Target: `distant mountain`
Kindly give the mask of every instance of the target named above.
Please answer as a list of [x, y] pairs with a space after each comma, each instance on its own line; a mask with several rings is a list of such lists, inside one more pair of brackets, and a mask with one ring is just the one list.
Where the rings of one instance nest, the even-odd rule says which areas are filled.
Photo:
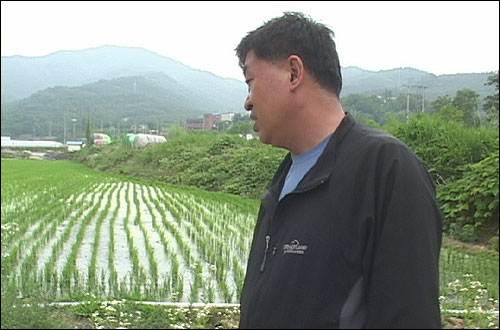
[[94, 82], [103, 79], [140, 75], [149, 72], [162, 72], [204, 98], [207, 112], [218, 112], [243, 111], [242, 103], [246, 95], [246, 85], [238, 80], [219, 77], [209, 72], [194, 69], [172, 59], [141, 48], [112, 46], [104, 46], [78, 51], [61, 51], [42, 57], [34, 57], [12, 56], [1, 58], [1, 94], [2, 102], [8, 102], [24, 98], [37, 91], [56, 86], [77, 86]]
[[[9, 56], [1, 58], [1, 98], [3, 103], [24, 98], [37, 91], [56, 86], [78, 86], [104, 79], [142, 75], [148, 72], [162, 72], [186, 87], [205, 97], [207, 111], [217, 109], [221, 112], [230, 111], [243, 111], [242, 102], [246, 95], [246, 85], [237, 79], [221, 78], [209, 72], [194, 69], [172, 59], [141, 48], [114, 46], [103, 46], [79, 51], [61, 51], [42, 57]], [[476, 73], [445, 75], [436, 75], [411, 68], [399, 68], [374, 72], [355, 67], [343, 67], [342, 72], [344, 83], [342, 97], [355, 92], [372, 94], [388, 89], [406, 92], [403, 85], [425, 85], [428, 99], [433, 99], [446, 94], [453, 96], [457, 90], [465, 88], [474, 90], [484, 97], [493, 91], [492, 86], [484, 86], [490, 73]]]
[[412, 68], [398, 68], [389, 70], [377, 71], [370, 71], [361, 69], [357, 67], [344, 67], [342, 71], [344, 85], [341, 96], [346, 96], [354, 93], [372, 95], [380, 94], [385, 90], [391, 90], [395, 96], [401, 93], [406, 93], [406, 85], [410, 86], [410, 93], [417, 94], [422, 94], [422, 88], [418, 86], [425, 86], [424, 91], [426, 100], [433, 100], [440, 96], [448, 95], [453, 98], [457, 91], [463, 89], [470, 89], [475, 91], [483, 98], [488, 95], [494, 94], [494, 87], [484, 85], [492, 73], [467, 73], [448, 75], [436, 75]]
[[89, 115], [93, 126], [97, 129], [114, 130], [115, 134], [120, 127], [122, 132], [133, 130], [145, 126], [149, 129], [162, 128], [165, 123], [182, 122], [187, 118], [199, 116], [208, 111], [205, 105], [211, 101], [205, 96], [182, 85], [167, 75], [161, 73], [150, 73], [140, 76], [130, 76], [98, 81], [90, 84], [74, 87], [57, 86], [36, 92], [30, 96], [21, 100], [2, 105], [1, 122], [2, 135], [17, 136], [25, 134], [36, 136], [55, 136], [61, 139], [64, 135], [64, 126], [68, 127], [66, 137], [73, 137], [73, 120], [75, 125], [74, 138], [78, 138], [85, 134], [86, 127]]

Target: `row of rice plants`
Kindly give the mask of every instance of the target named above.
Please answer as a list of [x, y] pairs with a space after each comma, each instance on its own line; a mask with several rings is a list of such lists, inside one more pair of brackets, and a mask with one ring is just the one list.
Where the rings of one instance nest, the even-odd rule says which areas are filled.
[[[31, 235], [25, 235], [26, 240], [30, 238], [31, 242], [28, 247], [24, 244], [25, 240], [20, 240], [18, 244], [13, 249], [17, 251], [22, 251], [22, 253], [17, 252], [2, 260], [2, 274], [9, 273], [10, 280], [16, 281], [20, 287], [25, 288], [30, 284], [36, 286], [39, 278], [44, 276], [36, 271], [40, 269], [40, 259], [44, 258], [46, 253], [41, 252], [47, 249], [48, 242], [52, 241], [57, 236], [55, 232], [61, 230], [60, 226], [71, 222], [68, 218], [68, 214], [75, 214], [75, 204], [71, 203], [67, 205], [59, 203], [59, 206], [54, 208], [56, 213], [52, 212], [43, 218], [39, 223], [32, 226], [36, 228]], [[53, 259], [47, 264], [46, 269], [48, 270], [46, 278], [50, 279], [50, 269], [54, 262], [54, 258], [50, 258]], [[56, 248], [62, 246], [59, 244], [55, 244]], [[17, 267], [9, 267], [15, 263]], [[69, 228], [73, 227], [70, 224]], [[75, 218], [70, 216], [69, 218]]]
[[[115, 236], [114, 229], [116, 220], [119, 215], [120, 207], [121, 206], [120, 199], [120, 193], [123, 183], [119, 183], [118, 190], [115, 196], [115, 200], [116, 206], [114, 210], [109, 219], [108, 231], [108, 235], [109, 239], [107, 249], [107, 262], [109, 275], [108, 278], [108, 288], [106, 291], [109, 295], [113, 289], [118, 286], [118, 274], [115, 268], [115, 255], [114, 251], [115, 241]], [[101, 242], [100, 246], [103, 248], [105, 247], [105, 243]]]
[[[2, 269], [10, 269], [11, 265], [20, 263], [26, 256], [26, 251], [30, 251], [36, 241], [36, 238], [43, 237], [48, 231], [53, 232], [57, 227], [57, 221], [65, 217], [66, 212], [65, 208], [61, 206], [57, 207], [52, 204], [48, 204], [53, 207], [52, 210], [44, 210], [36, 214], [40, 216], [39, 220], [32, 224], [28, 221], [18, 226], [19, 230], [11, 235], [17, 239], [11, 239], [8, 241], [13, 243], [9, 245], [2, 239], [2, 243], [6, 245], [2, 247]], [[53, 221], [54, 217], [56, 218], [56, 222]]]
[[251, 243], [251, 235], [247, 235], [253, 231], [255, 216], [251, 209], [249, 213], [233, 212], [231, 204], [226, 204], [210, 202], [203, 202], [203, 199], [194, 194], [184, 199], [187, 205], [196, 210], [200, 218], [206, 219], [205, 223], [209, 226], [212, 232], [218, 237], [232, 237], [225, 242], [230, 251], [234, 251], [233, 256], [226, 255], [225, 265], [232, 264], [232, 271], [238, 297], [243, 285], [245, 270], [246, 257], [248, 254], [248, 248]]
[[[143, 191], [142, 200], [145, 204], [150, 214], [152, 223], [152, 229], [159, 231], [162, 243], [166, 248], [167, 255], [175, 261], [175, 250], [179, 251], [178, 253], [181, 257], [180, 262], [174, 261], [177, 263], [172, 269], [171, 275], [175, 283], [177, 283], [174, 300], [189, 300], [197, 294], [191, 291], [198, 291], [199, 289], [196, 284], [196, 263], [199, 259], [198, 252], [190, 240], [187, 236], [182, 222], [178, 215], [179, 210], [171, 205], [164, 206], [164, 197], [161, 190], [149, 189], [145, 188]], [[167, 248], [170, 244], [174, 249]], [[176, 268], [176, 272], [172, 271]], [[172, 236], [168, 235], [169, 232]], [[170, 236], [170, 240], [167, 236]]]
[[[126, 216], [124, 220], [123, 229], [125, 229], [130, 258], [132, 261], [132, 273], [129, 278], [130, 282], [129, 289], [135, 294], [141, 296], [141, 283], [145, 283], [146, 274], [148, 267], [147, 261], [139, 255], [139, 248], [136, 242], [139, 239], [135, 232], [131, 232], [130, 220], [133, 216], [135, 223], [136, 206], [131, 199], [132, 190], [127, 188], [125, 196], [125, 201], [127, 205], [127, 209]], [[133, 183], [128, 183], [126, 187], [133, 186]], [[142, 258], [142, 264], [139, 262]], [[131, 210], [133, 206], [134, 210]]]
[[[204, 197], [194, 197], [195, 191], [184, 192], [180, 189], [158, 184], [141, 184], [113, 176], [106, 178], [90, 174], [74, 175], [74, 169], [58, 172], [60, 180], [55, 180], [52, 172], [45, 168], [37, 170], [38, 179], [29, 181], [41, 185], [33, 190], [41, 192], [37, 199], [44, 202], [33, 207], [24, 207], [17, 217], [13, 215], [17, 209], [13, 208], [5, 213], [12, 222], [18, 224], [20, 229], [7, 238], [10, 243], [1, 250], [12, 252], [2, 257], [2, 285], [9, 282], [9, 287], [15, 287], [25, 296], [41, 288], [47, 296], [60, 299], [74, 298], [89, 293], [99, 296], [129, 296], [174, 301], [237, 302], [248, 247], [244, 248], [237, 242], [244, 238], [249, 243], [246, 235], [242, 235], [240, 224], [233, 223], [236, 218], [244, 219], [237, 209], [231, 210], [225, 203]], [[8, 196], [4, 196], [3, 200], [12, 201], [11, 195], [18, 193], [13, 185], [8, 185]], [[234, 224], [229, 225], [219, 220], [221, 214]], [[29, 166], [46, 165], [40, 162]], [[18, 186], [26, 188], [26, 183]]]
[[184, 213], [184, 218], [192, 225], [187, 227], [194, 242], [198, 247], [202, 254], [202, 258], [212, 265], [211, 269], [215, 271], [215, 275], [219, 291], [223, 296], [224, 301], [232, 301], [233, 291], [232, 293], [226, 281], [231, 279], [230, 272], [230, 268], [227, 263], [228, 247], [225, 241], [229, 241], [230, 235], [225, 236], [219, 236], [209, 229], [207, 225], [208, 221], [200, 216], [200, 214], [192, 213], [189, 208], [185, 208]]
[[[207, 259], [205, 247], [201, 245], [197, 242], [204, 233], [202, 230], [196, 233], [188, 219], [186, 212], [182, 204], [177, 201], [170, 193], [160, 190], [158, 195], [161, 202], [166, 205], [169, 211], [176, 220], [179, 225], [178, 230], [176, 230], [176, 238], [182, 242], [182, 249], [189, 252], [185, 254], [189, 259], [188, 267], [195, 278], [192, 284], [194, 290], [202, 290], [202, 300], [212, 302], [216, 300], [220, 301], [217, 296], [215, 273], [214, 275], [215, 266], [213, 260]], [[202, 271], [204, 278], [203, 287], [199, 289], [196, 279], [197, 274], [196, 271], [197, 268]], [[196, 261], [203, 261], [201, 265], [197, 267]], [[173, 223], [169, 225], [175, 226]]]
[[[158, 233], [166, 255], [169, 256], [170, 266], [170, 290], [172, 293], [171, 299], [174, 301], [180, 301], [187, 293], [187, 286], [184, 285], [185, 279], [187, 283], [192, 277], [190, 265], [192, 257], [189, 246], [186, 240], [182, 235], [178, 224], [172, 215], [160, 201], [158, 198], [150, 198], [150, 203], [148, 207], [152, 215], [157, 213], [152, 223], [153, 227]], [[155, 190], [157, 197], [160, 191]], [[152, 188], [157, 190], [157, 187]]]
[[[108, 195], [104, 197], [100, 203], [105, 205], [102, 211], [93, 223], [93, 231], [91, 228], [88, 232], [85, 245], [90, 245], [89, 251], [90, 249], [92, 252], [87, 273], [87, 291], [98, 295], [100, 290], [109, 291], [108, 287], [109, 275], [106, 263], [108, 259], [104, 258], [98, 262], [97, 262], [99, 254], [108, 254], [106, 241], [108, 237], [107, 235], [102, 236], [102, 231], [105, 226], [104, 222], [109, 222], [109, 217], [116, 211], [116, 202], [113, 202], [118, 192], [120, 184], [114, 183], [110, 188]], [[84, 260], [88, 259], [87, 253], [82, 249], [80, 252], [80, 258]], [[81, 272], [85, 273], [85, 262], [80, 262], [82, 271]], [[104, 238], [104, 242], [101, 242], [102, 238]]]
[[63, 252], [65, 246], [70, 246], [70, 238], [74, 230], [78, 231], [78, 229], [81, 224], [79, 218], [84, 217], [84, 213], [90, 213], [98, 205], [93, 200], [91, 204], [87, 203], [82, 199], [80, 203], [76, 204], [80, 207], [72, 212], [71, 216], [58, 226], [59, 235], [50, 235], [51, 240], [46, 243], [44, 247], [44, 251], [40, 252], [38, 256], [38, 269], [44, 268], [39, 277], [40, 279], [44, 277], [44, 281], [41, 283], [45, 288], [46, 293], [52, 296], [56, 296], [58, 292], [62, 289], [58, 283], [62, 284], [60, 272], [57, 267], [57, 263], [61, 264], [64, 259], [61, 255]]
[[133, 195], [134, 203], [136, 207], [136, 214], [134, 220], [134, 225], [137, 225], [139, 227], [143, 241], [142, 245], [145, 249], [146, 254], [149, 265], [149, 269], [147, 279], [147, 285], [145, 287], [146, 290], [150, 291], [153, 295], [158, 292], [158, 263], [156, 259], [156, 255], [157, 253], [153, 247], [151, 235], [146, 228], [144, 221], [145, 221], [144, 216], [142, 211], [143, 203], [139, 198], [138, 190], [142, 191], [142, 186], [136, 185], [133, 190]]
[[[222, 228], [221, 224], [216, 220], [220, 218], [221, 205], [212, 212], [201, 204], [197, 204], [190, 195], [178, 194], [172, 194], [171, 198], [181, 211], [180, 217], [183, 217], [186, 230], [190, 238], [197, 247], [201, 254], [202, 259], [207, 263], [211, 265], [210, 269], [215, 272], [215, 274], [218, 290], [223, 296], [223, 300], [228, 302], [238, 300], [233, 298], [239, 294], [238, 287], [241, 287], [244, 259], [240, 263], [241, 257], [235, 247], [234, 242], [240, 240], [240, 232], [231, 229], [227, 225]], [[248, 246], [243, 253], [248, 254]], [[237, 259], [234, 254], [238, 254]], [[228, 219], [228, 222], [233, 220]]]
[[[66, 253], [59, 257], [59, 265], [63, 264], [62, 268], [60, 284], [61, 289], [67, 292], [77, 292], [88, 289], [86, 285], [88, 280], [80, 269], [82, 263], [77, 264], [77, 259], [83, 245], [83, 240], [87, 232], [91, 233], [91, 223], [94, 223], [99, 216], [104, 212], [106, 212], [105, 201], [109, 195], [111, 187], [111, 185], [107, 185], [103, 191], [94, 194], [94, 198], [97, 202], [91, 210], [79, 221], [79, 226], [72, 236], [70, 241], [65, 244], [62, 251], [69, 251], [69, 255], [65, 258]], [[89, 250], [85, 248], [85, 254], [89, 254]]]
[[[157, 269], [157, 276], [152, 278], [158, 297], [156, 298], [167, 298], [172, 290], [175, 290], [174, 296], [178, 299], [182, 297], [184, 288], [178, 285], [183, 283], [183, 281], [178, 281], [179, 264], [175, 253], [169, 247], [171, 243], [165, 234], [165, 229], [161, 221], [161, 216], [153, 202], [157, 196], [152, 190], [152, 186], [138, 186], [141, 193], [138, 197], [142, 206], [143, 217], [141, 219], [145, 235], [150, 243], [148, 250], [151, 255], [155, 255], [157, 259], [153, 262], [162, 269]], [[177, 277], [173, 285], [167, 278]]]
[[[111, 279], [109, 292], [110, 296], [115, 296], [117, 297], [124, 296], [133, 291], [140, 292], [135, 284], [137, 281], [137, 275], [139, 270], [138, 257], [134, 258], [137, 250], [132, 249], [131, 234], [128, 227], [128, 220], [131, 214], [131, 207], [128, 201], [128, 182], [123, 182], [117, 197], [117, 217], [111, 219], [112, 224], [110, 230], [111, 233], [110, 246], [107, 253], [111, 255], [109, 265], [111, 269]], [[133, 265], [134, 261], [137, 264], [135, 269]], [[137, 274], [133, 271], [137, 269]]]
[[34, 237], [37, 237], [54, 218], [60, 217], [64, 217], [74, 209], [75, 203], [72, 199], [73, 195], [64, 203], [54, 198], [53, 195], [45, 194], [43, 198], [37, 200], [44, 202], [41, 206], [34, 204], [30, 212], [26, 211], [19, 214], [14, 209], [10, 213], [17, 213], [15, 215], [9, 214], [2, 218], [2, 223], [13, 224], [17, 229], [15, 232], [5, 235], [2, 229], [2, 253], [5, 257], [6, 254], [11, 255], [17, 253], [21, 250], [30, 249], [22, 245], [32, 242]]

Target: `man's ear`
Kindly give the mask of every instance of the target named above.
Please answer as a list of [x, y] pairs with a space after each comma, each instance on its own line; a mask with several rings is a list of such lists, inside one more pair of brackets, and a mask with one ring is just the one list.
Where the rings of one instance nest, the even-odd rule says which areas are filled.
[[304, 68], [304, 64], [300, 56], [296, 55], [291, 55], [288, 57], [288, 61], [290, 76], [290, 82], [289, 86], [291, 91], [295, 90], [300, 85], [304, 78], [305, 72]]

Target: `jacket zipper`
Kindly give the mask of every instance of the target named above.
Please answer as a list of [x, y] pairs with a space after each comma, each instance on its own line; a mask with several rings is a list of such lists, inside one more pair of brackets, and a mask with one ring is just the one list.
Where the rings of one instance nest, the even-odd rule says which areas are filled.
[[[267, 234], [265, 238], [266, 238], [266, 244], [262, 263], [260, 269], [260, 273], [264, 272], [266, 264], [267, 259], [267, 255], [269, 248], [270, 238], [271, 238], [269, 234]], [[326, 178], [322, 178], [321, 181], [311, 186], [306, 187], [305, 189], [299, 190], [295, 190], [288, 194], [283, 198], [285, 198], [289, 195], [296, 193], [301, 193], [306, 192], [313, 189], [322, 184], [326, 181]], [[273, 255], [275, 255], [276, 251], [276, 246], [273, 250]], [[268, 230], [270, 229], [271, 225], [269, 222], [269, 226]]]
[[264, 255], [263, 261], [260, 268], [260, 272], [263, 272], [265, 267], [267, 256], [268, 248], [269, 250], [270, 234], [266, 235], [266, 245]]

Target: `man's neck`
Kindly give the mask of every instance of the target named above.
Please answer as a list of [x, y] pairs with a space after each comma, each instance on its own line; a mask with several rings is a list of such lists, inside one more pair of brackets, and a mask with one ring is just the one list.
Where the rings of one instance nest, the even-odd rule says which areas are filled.
[[297, 121], [295, 127], [294, 134], [290, 134], [285, 148], [289, 150], [292, 154], [297, 155], [304, 153], [313, 148], [335, 131], [343, 119], [345, 115], [340, 103], [334, 107], [336, 108], [324, 109], [311, 109], [310, 111], [304, 112], [304, 117]]

